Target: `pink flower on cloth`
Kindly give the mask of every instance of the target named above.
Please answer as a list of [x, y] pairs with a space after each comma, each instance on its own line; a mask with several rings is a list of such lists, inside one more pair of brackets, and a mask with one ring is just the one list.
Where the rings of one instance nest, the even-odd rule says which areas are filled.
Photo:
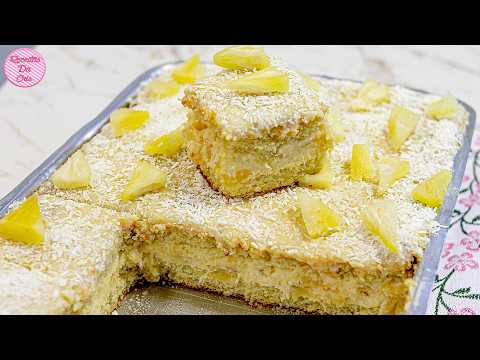
[[469, 269], [478, 269], [479, 265], [476, 261], [472, 259], [473, 257], [474, 256], [470, 253], [466, 252], [459, 255], [453, 255], [451, 256], [447, 259], [448, 263], [444, 265], [444, 269], [449, 269], [453, 268], [457, 271], [462, 272]]
[[480, 250], [480, 231], [475, 230], [468, 232], [468, 237], [461, 240], [460, 244], [466, 247], [466, 249], [471, 251], [476, 252]]
[[471, 179], [470, 178], [468, 175], [464, 175], [463, 180], [462, 178], [462, 182], [467, 182]]
[[454, 247], [454, 243], [445, 243], [443, 251], [442, 258], [443, 258], [447, 257], [450, 253], [451, 249]]
[[480, 203], [480, 193], [472, 193], [474, 194], [470, 194], [468, 197], [460, 199], [459, 202], [461, 204], [465, 206], [466, 207], [472, 207], [475, 205], [479, 205]]
[[448, 315], [476, 315], [475, 311], [470, 308], [466, 307], [464, 308], [463, 308], [458, 312], [452, 309], [448, 311]]

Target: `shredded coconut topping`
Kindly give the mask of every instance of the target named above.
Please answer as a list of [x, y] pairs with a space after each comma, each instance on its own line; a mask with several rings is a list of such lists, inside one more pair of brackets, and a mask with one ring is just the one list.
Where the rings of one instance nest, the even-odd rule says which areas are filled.
[[186, 90], [186, 96], [192, 96], [200, 107], [214, 114], [223, 135], [226, 139], [237, 139], [245, 137], [260, 137], [272, 129], [280, 127], [285, 128], [294, 128], [300, 126], [302, 122], [308, 123], [312, 119], [324, 116], [322, 102], [318, 93], [311, 89], [297, 72], [288, 69], [284, 63], [277, 59], [271, 59], [272, 65], [288, 74], [289, 82], [289, 91], [284, 93], [265, 95], [242, 95], [224, 86], [228, 81], [235, 80], [247, 75], [252, 72], [232, 71], [226, 70], [201, 80]]
[[[401, 271], [414, 255], [420, 258], [431, 234], [438, 229], [435, 210], [412, 201], [410, 194], [415, 184], [429, 177], [441, 169], [451, 168], [454, 156], [460, 145], [468, 114], [463, 108], [454, 120], [435, 120], [425, 117], [423, 109], [438, 96], [421, 94], [401, 87], [392, 87], [392, 103], [376, 107], [365, 113], [348, 113], [348, 103], [360, 85], [354, 82], [331, 80], [320, 80], [322, 97], [329, 106], [345, 109], [342, 121], [345, 131], [345, 140], [335, 146], [330, 156], [335, 180], [331, 190], [316, 190], [293, 187], [282, 189], [248, 199], [228, 199], [211, 188], [193, 162], [182, 152], [173, 158], [151, 157], [143, 153], [143, 146], [146, 140], [174, 129], [186, 120], [185, 110], [180, 103], [181, 95], [151, 104], [140, 101], [135, 107], [151, 111], [151, 119], [144, 128], [119, 138], [113, 138], [108, 124], [102, 132], [82, 148], [92, 168], [93, 187], [85, 190], [66, 191], [56, 190], [48, 181], [40, 191], [57, 194], [62, 197], [136, 214], [153, 222], [176, 223], [216, 237], [219, 246], [232, 250], [237, 246], [252, 248], [295, 258], [313, 265], [324, 261], [346, 263], [356, 267]], [[378, 158], [391, 153], [386, 142], [386, 129], [390, 110], [395, 105], [404, 106], [422, 115], [415, 133], [404, 144], [398, 156], [410, 161], [410, 174], [393, 185], [384, 196], [395, 201], [400, 223], [400, 255], [391, 254], [376, 237], [367, 231], [360, 220], [359, 214], [369, 200], [375, 196], [375, 184], [350, 181], [348, 167], [353, 143], [369, 143]], [[295, 191], [309, 192], [312, 197], [318, 197], [342, 216], [346, 224], [327, 238], [311, 239], [305, 235], [297, 208]], [[139, 159], [154, 163], [168, 173], [167, 188], [163, 191], [147, 194], [133, 202], [121, 203], [118, 198]]]

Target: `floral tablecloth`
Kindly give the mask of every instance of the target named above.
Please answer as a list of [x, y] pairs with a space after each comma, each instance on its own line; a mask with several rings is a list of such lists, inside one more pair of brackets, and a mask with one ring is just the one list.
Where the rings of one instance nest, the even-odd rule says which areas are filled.
[[459, 197], [452, 217], [449, 231], [446, 238], [430, 299], [428, 312], [432, 314], [465, 315], [473, 315], [480, 314], [480, 128], [476, 129], [473, 140], [472, 146], [462, 184]]

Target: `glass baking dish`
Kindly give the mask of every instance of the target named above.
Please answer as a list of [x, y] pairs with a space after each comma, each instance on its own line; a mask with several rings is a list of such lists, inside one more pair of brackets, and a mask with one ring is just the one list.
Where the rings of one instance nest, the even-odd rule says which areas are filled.
[[[259, 314], [272, 313], [279, 314], [288, 313], [287, 311], [273, 310], [266, 307], [253, 308], [241, 300], [222, 296], [206, 292], [159, 284], [153, 284], [146, 287], [138, 287], [131, 292], [122, 303], [116, 312], [120, 314]], [[83, 144], [96, 135], [109, 120], [109, 116], [112, 111], [127, 104], [132, 101], [144, 83], [149, 81], [162, 72], [171, 69], [180, 62], [170, 62], [155, 67], [145, 72], [128, 85], [98, 116], [85, 125], [68, 139], [66, 143], [59, 148], [17, 186], [0, 201], [0, 218], [4, 215], [12, 203], [21, 200], [30, 194], [42, 183], [74, 152]], [[451, 216], [456, 203], [470, 148], [471, 141], [475, 127], [476, 114], [472, 107], [461, 101], [460, 102], [469, 113], [469, 121], [465, 131], [462, 145], [455, 157], [453, 167], [453, 177], [443, 204], [437, 219], [440, 224], [440, 229], [430, 240], [415, 278], [416, 286], [413, 291], [411, 301], [406, 310], [407, 314], [417, 315], [426, 313], [431, 287], [432, 287]], [[322, 75], [311, 74], [312, 77], [329, 79], [348, 80]], [[412, 90], [423, 93], [428, 92], [407, 87]]]

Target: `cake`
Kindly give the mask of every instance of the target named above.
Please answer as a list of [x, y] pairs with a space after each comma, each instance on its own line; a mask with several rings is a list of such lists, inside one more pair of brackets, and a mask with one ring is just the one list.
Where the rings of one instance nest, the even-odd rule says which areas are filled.
[[192, 160], [197, 164], [213, 188], [225, 195], [246, 197], [265, 192], [284, 186], [291, 185], [307, 174], [313, 174], [319, 171], [322, 157], [329, 146], [327, 140], [325, 119], [328, 108], [321, 100], [319, 94], [311, 88], [301, 75], [289, 69], [281, 61], [270, 59], [275, 72], [288, 78], [288, 88], [285, 92], [260, 94], [240, 93], [235, 89], [228, 88], [229, 83], [247, 78], [253, 72], [237, 70], [226, 70], [201, 80], [186, 90], [182, 102], [189, 110], [184, 132], [187, 152]]
[[[252, 304], [262, 304], [306, 313], [333, 314], [396, 314], [404, 312], [415, 284], [414, 277], [431, 235], [439, 229], [436, 209], [412, 198], [412, 191], [439, 172], [451, 169], [454, 156], [460, 147], [468, 113], [460, 106], [449, 118], [428, 115], [425, 111], [439, 96], [423, 94], [398, 86], [390, 87], [388, 102], [360, 96], [362, 86], [355, 82], [323, 79], [319, 81], [319, 96], [322, 102], [340, 114], [343, 131], [328, 154], [332, 186], [319, 188], [306, 181], [247, 197], [230, 197], [217, 190], [192, 158], [188, 137], [182, 146], [170, 135], [189, 125], [192, 118], [181, 102], [191, 89], [152, 100], [143, 93], [129, 105], [132, 110], [149, 112], [149, 117], [143, 126], [117, 137], [110, 123], [79, 149], [89, 168], [88, 184], [75, 188], [61, 188], [49, 179], [35, 191], [46, 226], [44, 244], [32, 245], [0, 238], [0, 308], [3, 313], [110, 313], [124, 294], [139, 280], [154, 282], [164, 280], [180, 285], [240, 297]], [[363, 151], [358, 158], [361, 166], [366, 157], [375, 162], [388, 156], [410, 162], [408, 174], [402, 171], [393, 181], [384, 181], [380, 194], [378, 184], [369, 180], [365, 172], [359, 172], [359, 179], [352, 179], [352, 146], [367, 143], [374, 152]], [[139, 164], [147, 164], [165, 176], [164, 182], [128, 200], [121, 197]], [[342, 220], [317, 235], [309, 231], [301, 199], [323, 204]], [[380, 224], [363, 220], [372, 212], [371, 202], [379, 198], [394, 204], [398, 225], [394, 241]], [[389, 135], [396, 128], [390, 113], [395, 106], [406, 108], [419, 118], [400, 147], [391, 147]], [[147, 154], [145, 145], [163, 136], [161, 146], [156, 154]], [[208, 67], [207, 74], [217, 76], [218, 68]]]

